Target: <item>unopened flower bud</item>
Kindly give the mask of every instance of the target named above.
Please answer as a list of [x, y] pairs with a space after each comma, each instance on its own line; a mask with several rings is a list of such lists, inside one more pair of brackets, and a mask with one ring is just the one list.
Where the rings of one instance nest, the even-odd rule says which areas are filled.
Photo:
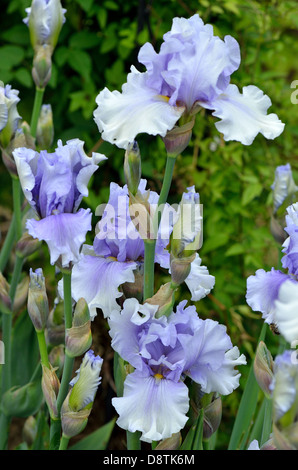
[[146, 303], [153, 305], [158, 305], [158, 309], [154, 316], [157, 318], [164, 315], [168, 316], [173, 312], [174, 297], [175, 287], [173, 287], [171, 281], [161, 286], [160, 288], [154, 296], [148, 299], [146, 299]]
[[166, 134], [166, 135], [163, 139], [166, 149], [168, 156], [175, 157], [184, 151], [188, 145], [192, 135], [192, 131], [194, 124], [195, 120], [193, 118], [192, 120], [180, 126], [176, 126]]
[[19, 92], [20, 91], [12, 89], [10, 85], [3, 86], [5, 85], [0, 80], [0, 146], [4, 149], [8, 146], [15, 133], [19, 126], [19, 122], [21, 118], [17, 110], [17, 105], [20, 100], [18, 96]]
[[285, 165], [278, 166], [275, 171], [275, 180], [271, 187], [273, 194], [273, 210], [275, 214], [282, 205], [286, 202], [286, 207], [293, 203], [293, 196], [297, 193], [298, 189], [294, 181], [290, 164], [289, 163]]
[[195, 192], [195, 186], [187, 188], [187, 192], [183, 193], [180, 204], [179, 203], [177, 214], [177, 219], [174, 224], [171, 236], [171, 254], [177, 258], [179, 257], [184, 258], [191, 255], [201, 248], [202, 242], [202, 207], [201, 207], [199, 194]]
[[58, 418], [57, 399], [60, 387], [60, 383], [55, 370], [50, 364], [50, 369], [42, 364], [42, 369], [43, 373], [42, 378], [42, 389], [44, 397], [48, 407], [51, 418]]
[[129, 213], [133, 224], [134, 224], [140, 235], [143, 240], [150, 240], [155, 239], [154, 214], [156, 207], [153, 207], [149, 202], [150, 191], [146, 191], [143, 195], [139, 190], [135, 195], [131, 194], [130, 193]]
[[52, 65], [52, 61], [51, 57], [52, 53], [50, 46], [44, 45], [38, 47], [34, 56], [32, 72], [32, 76], [35, 84], [39, 89], [44, 89], [48, 83], [51, 77]]
[[25, 258], [36, 252], [41, 245], [41, 241], [36, 238], [34, 238], [27, 232], [25, 232], [17, 243], [16, 248], [16, 254], [21, 258]]
[[85, 427], [87, 423], [98, 387], [101, 381], [100, 374], [103, 360], [98, 356], [95, 357], [93, 351], [89, 350], [85, 355], [79, 370], [77, 371], [77, 375], [70, 383], [72, 388], [68, 394], [62, 406], [61, 413], [63, 435], [69, 438], [74, 436], [81, 432]]
[[156, 451], [171, 450], [175, 450], [179, 449], [182, 440], [180, 432], [174, 434], [169, 438], [162, 440], [155, 448]]
[[58, 346], [59, 345], [64, 344], [65, 340], [65, 334], [64, 311], [64, 302], [57, 298], [54, 303], [54, 308], [50, 311], [49, 316], [47, 321], [46, 338], [49, 344]]
[[44, 104], [42, 106], [38, 122], [36, 136], [37, 142], [40, 148], [44, 149], [48, 149], [52, 146], [54, 137], [53, 115], [51, 105], [49, 104]]
[[25, 276], [18, 285], [16, 291], [13, 306], [13, 312], [17, 312], [19, 310], [24, 306], [26, 302], [28, 297], [29, 281], [29, 277]]
[[270, 352], [263, 341], [260, 341], [259, 345], [258, 345], [254, 362], [254, 371], [256, 379], [260, 387], [263, 391], [266, 396], [269, 397], [271, 396], [270, 386], [272, 382], [273, 378], [273, 370], [274, 364], [272, 356]]
[[275, 424], [273, 424], [273, 442], [277, 450], [298, 450], [298, 422], [296, 422], [286, 428], [281, 429]]
[[285, 221], [285, 219], [283, 224], [273, 215], [270, 220], [270, 227], [271, 233], [273, 236], [276, 242], [282, 245], [288, 236], [284, 229]]
[[9, 292], [10, 287], [6, 279], [0, 271], [0, 308], [3, 313], [10, 313], [11, 311], [11, 301], [10, 297]]
[[45, 328], [47, 320], [49, 313], [49, 308], [47, 295], [45, 285], [45, 279], [43, 275], [42, 269], [38, 269], [34, 272], [30, 268], [30, 279], [28, 297], [28, 312], [33, 324], [36, 331], [41, 331]]
[[1, 405], [1, 410], [6, 416], [13, 417], [26, 418], [31, 415], [34, 415], [39, 409], [41, 405], [42, 399], [42, 395], [40, 387], [40, 381], [30, 382], [23, 386], [15, 386], [6, 391], [2, 398]]
[[90, 347], [92, 343], [91, 324], [90, 315], [87, 302], [82, 298], [77, 301], [74, 313], [72, 327], [66, 330], [66, 334], [65, 339], [66, 343], [66, 353], [71, 357], [77, 357], [85, 353]]
[[216, 397], [209, 405], [208, 404], [204, 410], [203, 435], [205, 439], [209, 439], [212, 435], [218, 428], [220, 424], [222, 416], [222, 402], [221, 397]]
[[129, 191], [132, 195], [136, 195], [139, 185], [141, 177], [141, 159], [139, 147], [136, 141], [132, 142], [134, 143], [129, 144], [127, 149], [125, 153], [124, 166], [124, 173], [127, 185]]
[[137, 265], [135, 270], [134, 271], [135, 282], [126, 282], [120, 286], [123, 293], [125, 298], [132, 298], [130, 297], [136, 298], [141, 302], [143, 297], [144, 267], [144, 266], [143, 262], [136, 262]]
[[175, 287], [183, 283], [190, 273], [192, 260], [193, 262], [195, 258], [195, 254], [191, 255], [191, 256], [183, 258], [175, 258], [175, 257], [171, 255], [170, 258], [170, 264], [172, 283]]
[[64, 347], [61, 343], [59, 346], [54, 346], [51, 350], [49, 354], [49, 360], [55, 371], [58, 378], [61, 377], [62, 372], [65, 360], [65, 354]]
[[43, 45], [45, 44], [50, 45], [53, 50], [56, 45], [62, 26], [65, 21], [64, 15], [66, 10], [62, 8], [60, 0], [33, 0], [30, 8], [26, 8], [27, 17], [23, 20], [29, 29], [31, 42], [34, 49], [39, 45]]

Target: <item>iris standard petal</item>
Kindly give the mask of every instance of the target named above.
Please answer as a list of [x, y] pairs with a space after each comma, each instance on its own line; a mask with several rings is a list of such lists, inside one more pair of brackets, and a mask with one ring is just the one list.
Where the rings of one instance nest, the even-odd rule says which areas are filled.
[[148, 73], [140, 73], [134, 67], [127, 78], [127, 83], [122, 86], [122, 93], [116, 91], [110, 92], [106, 87], [97, 97], [96, 102], [98, 106], [94, 113], [94, 118], [103, 139], [116, 145], [121, 148], [126, 148], [129, 143], [133, 141], [138, 134], [143, 133], [165, 136], [168, 130], [171, 130], [184, 111], [184, 107], [169, 106], [167, 98], [159, 95], [155, 89], [148, 87], [146, 81], [148, 77]]

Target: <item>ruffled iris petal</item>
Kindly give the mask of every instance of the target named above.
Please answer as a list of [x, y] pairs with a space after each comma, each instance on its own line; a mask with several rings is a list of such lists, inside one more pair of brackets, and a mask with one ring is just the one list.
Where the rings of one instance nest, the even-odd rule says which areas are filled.
[[245, 145], [251, 145], [258, 133], [262, 134], [268, 139], [273, 139], [279, 136], [283, 132], [284, 126], [275, 113], [267, 114], [267, 110], [271, 105], [271, 99], [258, 88], [252, 85], [244, 87], [241, 95], [236, 85], [229, 85], [224, 92], [217, 97], [214, 101], [208, 103], [200, 102], [201, 105], [209, 109], [214, 109], [213, 115], [222, 120], [215, 124], [218, 131], [222, 133], [226, 141], [235, 140], [240, 142]]
[[191, 268], [190, 273], [185, 280], [185, 282], [189, 289], [192, 295], [190, 300], [196, 301], [200, 300], [210, 293], [213, 288], [215, 284], [215, 277], [209, 274], [209, 272], [206, 266], [201, 266], [201, 259], [197, 253], [196, 258], [191, 264]]
[[119, 398], [113, 398], [112, 403], [119, 415], [117, 422], [119, 426], [132, 432], [139, 431], [142, 433], [141, 440], [148, 442], [157, 441], [168, 438], [174, 433], [179, 432], [185, 425], [188, 419], [186, 415], [189, 407], [188, 389], [184, 383], [165, 379], [157, 379], [152, 376], [144, 376], [137, 371], [127, 376], [124, 385], [124, 396]]

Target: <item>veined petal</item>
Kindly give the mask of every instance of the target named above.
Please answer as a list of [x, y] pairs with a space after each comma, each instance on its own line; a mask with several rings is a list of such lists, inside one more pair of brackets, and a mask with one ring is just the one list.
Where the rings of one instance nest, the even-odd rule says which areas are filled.
[[279, 136], [283, 132], [284, 126], [275, 113], [267, 114], [267, 110], [271, 105], [271, 99], [258, 88], [252, 85], [244, 87], [241, 95], [236, 85], [229, 85], [226, 89], [224, 93], [220, 94], [213, 102], [208, 103], [200, 102], [201, 106], [205, 107], [208, 109], [214, 109], [213, 115], [222, 120], [215, 124], [219, 132], [223, 133], [225, 141], [237, 140], [246, 145], [251, 145], [258, 133], [262, 134], [268, 139], [273, 139]]
[[297, 316], [298, 308], [298, 282], [293, 282], [289, 280], [283, 283], [279, 290], [278, 296], [278, 300], [275, 301], [275, 305], [276, 313], [275, 311], [276, 323], [279, 331], [289, 343], [294, 342], [298, 340], [298, 314]]
[[32, 192], [35, 186], [35, 176], [37, 169], [37, 165], [39, 154], [34, 150], [23, 147], [19, 147], [14, 150], [13, 154], [17, 169], [18, 174], [23, 191], [26, 198], [31, 205], [35, 208], [35, 202], [33, 201], [33, 197]]
[[97, 256], [87, 255], [82, 255], [80, 259], [73, 268], [72, 273], [72, 297], [77, 301], [82, 297], [85, 299], [89, 307], [91, 320], [95, 317], [97, 308], [102, 309], [105, 318], [114, 310], [120, 310], [120, 307], [116, 300], [123, 295], [119, 290], [119, 286], [127, 282], [134, 282], [134, 274], [133, 272], [136, 267], [136, 263], [132, 262], [119, 262], [112, 258], [105, 258]]
[[44, 240], [48, 245], [50, 253], [50, 261], [53, 265], [61, 256], [61, 263], [64, 267], [69, 265], [69, 263], [78, 261], [81, 247], [85, 240], [86, 234], [91, 228], [91, 221], [92, 215], [90, 209], [81, 209], [76, 213], [63, 213], [55, 215], [52, 215], [40, 220], [31, 219], [27, 220], [26, 226], [30, 235], [40, 240]]
[[155, 89], [148, 87], [146, 83], [148, 73], [139, 73], [134, 67], [131, 72], [127, 78], [127, 83], [123, 85], [122, 92], [116, 91], [110, 92], [106, 87], [97, 97], [96, 102], [98, 106], [94, 113], [94, 118], [103, 139], [116, 145], [121, 148], [126, 148], [129, 143], [132, 142], [139, 133], [146, 133], [152, 135], [158, 135], [165, 136], [168, 130], [171, 130], [184, 111], [183, 107], [172, 106], [168, 104], [168, 100], [160, 96]]
[[185, 425], [188, 419], [186, 415], [189, 405], [188, 388], [183, 382], [175, 382], [165, 379], [158, 379], [153, 376], [144, 377], [137, 371], [127, 376], [124, 385], [124, 396], [119, 398], [113, 398], [112, 403], [119, 415], [117, 423], [120, 427], [131, 432], [139, 431], [142, 433], [141, 440], [148, 442], [157, 441], [168, 438], [174, 433], [179, 432]]

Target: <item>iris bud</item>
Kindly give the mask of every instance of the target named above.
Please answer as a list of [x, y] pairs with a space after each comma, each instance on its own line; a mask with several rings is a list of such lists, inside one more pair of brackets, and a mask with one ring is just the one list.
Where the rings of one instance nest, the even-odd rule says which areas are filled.
[[42, 269], [38, 269], [34, 272], [30, 268], [30, 279], [28, 297], [28, 312], [33, 324], [36, 331], [41, 331], [45, 328], [47, 320], [49, 313], [49, 307], [47, 295], [45, 287], [45, 279], [43, 275]]
[[88, 305], [85, 299], [81, 298], [77, 302], [74, 313], [72, 327], [66, 330], [66, 352], [68, 356], [73, 357], [77, 357], [81, 355], [87, 351], [90, 347], [92, 343], [91, 327], [91, 323]]
[[254, 362], [254, 371], [256, 379], [260, 387], [264, 393], [267, 397], [271, 397], [271, 393], [270, 386], [272, 382], [273, 376], [273, 370], [274, 364], [272, 356], [270, 352], [263, 341], [260, 341], [259, 345], [258, 345]]
[[133, 143], [129, 144], [127, 149], [125, 153], [124, 166], [124, 174], [128, 189], [131, 194], [135, 196], [138, 190], [139, 185], [141, 177], [141, 158], [138, 144], [135, 140]]
[[40, 148], [44, 149], [48, 149], [52, 146], [54, 137], [53, 115], [51, 105], [47, 104], [42, 105], [40, 114], [37, 127], [37, 132], [36, 136], [37, 142]]

